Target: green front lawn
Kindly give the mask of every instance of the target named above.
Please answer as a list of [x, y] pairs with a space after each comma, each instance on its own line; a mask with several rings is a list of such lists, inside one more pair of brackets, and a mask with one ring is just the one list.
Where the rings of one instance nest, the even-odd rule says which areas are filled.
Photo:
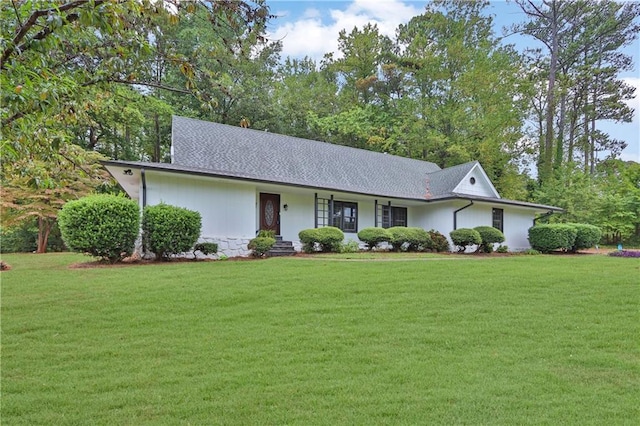
[[482, 257], [426, 256], [382, 262], [363, 254], [357, 262], [344, 261], [350, 256], [185, 263], [69, 269], [68, 264], [89, 261], [85, 257], [67, 254], [2, 256], [14, 269], [0, 274], [2, 282], [2, 423], [7, 425], [100, 424], [330, 424], [635, 424], [640, 416], [640, 285], [640, 261], [601, 255]]

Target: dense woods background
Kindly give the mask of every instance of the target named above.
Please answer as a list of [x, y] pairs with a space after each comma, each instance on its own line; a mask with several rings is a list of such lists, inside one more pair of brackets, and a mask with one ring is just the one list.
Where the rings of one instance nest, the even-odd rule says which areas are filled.
[[[12, 1], [0, 2], [2, 37], [0, 41], [2, 230], [3, 245], [36, 244], [38, 251], [44, 251], [60, 205], [92, 191], [116, 191], [96, 161], [102, 158], [128, 160], [169, 161], [171, 114], [175, 114], [432, 161], [443, 167], [478, 159], [504, 197], [562, 206], [567, 212], [556, 220], [590, 223], [602, 227], [608, 242], [637, 241], [640, 236], [640, 164], [618, 159], [626, 141], [613, 139], [599, 127], [603, 120], [630, 122], [634, 113], [625, 101], [634, 98], [634, 89], [617, 76], [636, 65], [621, 49], [635, 40], [640, 30], [640, 3], [632, 2], [568, 0], [516, 0], [528, 19], [507, 30], [534, 38], [542, 48], [519, 51], [496, 34], [486, 1], [450, 0], [430, 2], [422, 14], [399, 26], [393, 39], [381, 34], [375, 25], [344, 29], [339, 36], [339, 52], [326, 54], [319, 63], [309, 58], [281, 58], [281, 41], [269, 39], [265, 26], [273, 19], [266, 1], [93, 0], [89, 1]], [[35, 233], [36, 242], [20, 242]]]

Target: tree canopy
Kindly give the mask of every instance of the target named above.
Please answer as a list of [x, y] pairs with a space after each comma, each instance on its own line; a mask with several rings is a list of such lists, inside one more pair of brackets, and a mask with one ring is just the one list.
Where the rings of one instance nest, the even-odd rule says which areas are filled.
[[[42, 211], [42, 233], [63, 200], [94, 190], [105, 181], [95, 166], [98, 158], [168, 162], [172, 113], [432, 161], [443, 167], [478, 159], [503, 196], [558, 205], [568, 209], [567, 220], [581, 220], [600, 225], [611, 239], [640, 235], [635, 164], [616, 160], [627, 142], [614, 139], [599, 126], [604, 121], [629, 122], [634, 114], [627, 102], [635, 91], [618, 76], [635, 65], [620, 49], [638, 38], [640, 5], [632, 2], [577, 0], [517, 0], [527, 19], [511, 29], [537, 41], [539, 48], [519, 51], [496, 34], [486, 1], [436, 0], [428, 3], [424, 12], [398, 27], [394, 37], [384, 36], [375, 24], [343, 29], [338, 36], [338, 52], [328, 52], [319, 64], [309, 58], [281, 58], [281, 41], [268, 39], [267, 26], [273, 18], [264, 0], [244, 1], [117, 0], [13, 1], [0, 2], [1, 35], [0, 60], [1, 183], [7, 198], [2, 211], [3, 224]], [[75, 175], [84, 186], [71, 193], [64, 192]], [[50, 208], [41, 209], [40, 191], [46, 191]], [[34, 194], [30, 204], [24, 194]]]

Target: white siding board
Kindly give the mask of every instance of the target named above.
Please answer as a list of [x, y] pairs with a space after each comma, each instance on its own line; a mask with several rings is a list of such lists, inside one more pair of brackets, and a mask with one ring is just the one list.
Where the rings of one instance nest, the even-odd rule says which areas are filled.
[[213, 238], [223, 236], [237, 238], [252, 238], [255, 234], [256, 201], [255, 190], [254, 186], [187, 176], [177, 176], [173, 174], [166, 174], [147, 172], [147, 205], [154, 205], [162, 202], [197, 211], [202, 215], [202, 238]]
[[[476, 164], [460, 183], [456, 187], [453, 191], [455, 193], [478, 196], [499, 198], [500, 196], [484, 171], [479, 164]], [[470, 183], [472, 178], [475, 180], [474, 184]]]

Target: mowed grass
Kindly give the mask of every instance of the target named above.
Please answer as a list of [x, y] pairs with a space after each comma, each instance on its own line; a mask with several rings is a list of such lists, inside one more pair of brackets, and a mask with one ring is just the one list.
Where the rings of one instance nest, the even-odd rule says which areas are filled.
[[78, 255], [3, 255], [13, 269], [2, 273], [2, 425], [148, 424], [295, 424], [300, 425], [371, 424], [636, 424], [640, 418], [640, 261], [599, 255], [436, 258], [392, 257], [393, 261], [376, 261], [368, 256], [269, 259], [260, 261], [179, 263], [70, 270], [70, 264], [89, 260]]

